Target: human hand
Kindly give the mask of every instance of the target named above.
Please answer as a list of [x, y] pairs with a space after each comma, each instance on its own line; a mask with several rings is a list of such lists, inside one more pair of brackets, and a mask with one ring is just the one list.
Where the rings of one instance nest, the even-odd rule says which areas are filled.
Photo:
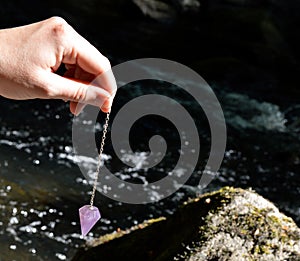
[[[70, 111], [74, 114], [78, 114], [82, 109], [85, 103], [97, 106], [104, 112], [109, 112], [111, 107], [113, 98], [116, 91], [116, 85], [109, 60], [104, 56], [93, 46], [81, 36], [63, 19], [59, 17], [52, 17], [52, 18], [32, 24], [14, 28], [0, 30], [0, 95], [8, 98], [21, 100], [38, 98], [45, 99], [62, 99], [66, 101], [70, 101]], [[65, 64], [66, 71], [63, 77], [55, 73], [62, 63]]]

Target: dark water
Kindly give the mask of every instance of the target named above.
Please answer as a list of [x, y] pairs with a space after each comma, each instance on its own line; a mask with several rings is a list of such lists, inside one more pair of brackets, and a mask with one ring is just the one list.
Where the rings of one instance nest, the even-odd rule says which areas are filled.
[[[273, 202], [300, 225], [300, 178], [299, 174], [300, 154], [299, 134], [300, 130], [299, 81], [296, 76], [299, 69], [299, 59], [296, 47], [295, 28], [298, 22], [296, 15], [296, 2], [291, 1], [289, 6], [277, 1], [241, 6], [218, 1], [211, 5], [203, 0], [201, 12], [190, 15], [182, 14], [174, 20], [159, 22], [143, 17], [133, 5], [118, 1], [114, 3], [107, 1], [42, 1], [11, 1], [1, 4], [1, 27], [15, 26], [39, 20], [54, 15], [61, 15], [111, 59], [113, 65], [135, 58], [152, 57], [172, 59], [192, 67], [209, 82], [220, 101], [226, 118], [228, 133], [226, 153], [218, 176], [204, 191], [197, 187], [199, 177], [209, 153], [210, 135], [206, 120], [199, 105], [192, 102], [189, 96], [173, 86], [156, 82], [138, 82], [119, 91], [113, 106], [112, 120], [123, 105], [134, 97], [149, 93], [160, 93], [176, 99], [190, 112], [196, 122], [201, 140], [201, 154], [198, 167], [185, 186], [167, 199], [149, 205], [129, 205], [110, 200], [98, 192], [95, 204], [100, 207], [103, 217], [88, 237], [94, 237], [136, 224], [148, 218], [172, 214], [179, 204], [189, 197], [227, 185], [246, 188], [251, 187]], [[80, 235], [78, 215], [78, 208], [89, 202], [91, 188], [79, 170], [72, 149], [72, 116], [69, 112], [68, 105], [60, 101], [12, 101], [2, 98], [0, 104], [0, 260], [70, 260], [79, 246], [84, 242]], [[115, 155], [109, 139], [105, 152], [107, 156], [106, 165], [122, 179], [142, 183], [159, 179], [172, 169], [178, 156], [179, 142], [173, 125], [159, 117], [149, 116], [139, 120], [133, 127], [131, 143], [136, 152], [135, 157], [130, 157], [124, 152], [124, 159], [140, 164], [135, 170], [123, 164]], [[144, 170], [143, 160], [148, 149], [148, 139], [155, 134], [160, 134], [168, 140], [168, 152], [162, 163], [152, 169]], [[95, 159], [82, 159], [88, 167], [95, 168]], [[99, 120], [102, 124], [104, 115], [100, 114]], [[87, 129], [91, 128], [90, 123], [85, 122]]]

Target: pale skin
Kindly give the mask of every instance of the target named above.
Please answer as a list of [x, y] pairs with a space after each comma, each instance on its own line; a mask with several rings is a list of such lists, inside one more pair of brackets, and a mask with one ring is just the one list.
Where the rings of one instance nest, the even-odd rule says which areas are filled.
[[[59, 17], [53, 17], [46, 20], [24, 26], [0, 30], [0, 95], [10, 99], [23, 100], [39, 98], [42, 99], [61, 99], [65, 101], [70, 101], [70, 111], [76, 115], [83, 109], [84, 104], [88, 104], [98, 106], [104, 112], [109, 112], [111, 108], [112, 102], [116, 89], [116, 85], [109, 60], [103, 55], [93, 46], [73, 29], [65, 20]], [[66, 72], [62, 77], [55, 73], [61, 64], [65, 64]]]

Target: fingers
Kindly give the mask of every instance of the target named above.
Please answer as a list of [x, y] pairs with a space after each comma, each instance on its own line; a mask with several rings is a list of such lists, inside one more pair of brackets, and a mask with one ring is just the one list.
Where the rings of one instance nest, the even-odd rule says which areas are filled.
[[[73, 45], [70, 52], [70, 48], [66, 48], [63, 58], [62, 62], [68, 64], [68, 68], [72, 71], [74, 78], [89, 81], [92, 79], [87, 77], [92, 76], [97, 77], [92, 81], [91, 85], [96, 86], [105, 90], [111, 95], [111, 98], [104, 103], [102, 107], [100, 107], [103, 112], [109, 112], [111, 108], [113, 99], [117, 88], [115, 79], [111, 69], [110, 61], [104, 56], [93, 46], [86, 40], [74, 31], [76, 35], [77, 41], [72, 40]], [[76, 102], [70, 104], [70, 109], [72, 113], [76, 110], [76, 114], [80, 113], [84, 106], [79, 106]]]
[[[99, 75], [112, 69], [109, 60], [104, 56], [92, 45], [75, 31], [74, 30], [72, 34], [68, 34], [70, 39], [67, 41], [65, 41], [65, 47], [63, 56], [62, 61], [63, 63], [72, 65], [73, 64], [79, 67], [84, 71], [95, 76]], [[101, 87], [104, 88], [110, 93], [112, 89], [109, 84], [106, 84]], [[102, 81], [105, 81], [105, 76]]]
[[106, 90], [110, 93], [110, 95], [109, 99], [106, 100], [101, 109], [103, 112], [107, 112], [110, 111], [112, 104], [113, 100], [117, 90], [117, 85], [113, 73], [111, 69], [97, 76], [91, 83], [92, 85], [97, 86]]
[[[110, 70], [103, 73], [96, 77], [92, 77], [95, 78], [92, 80], [90, 76], [91, 76], [91, 74], [87, 75], [80, 73], [80, 75], [77, 75], [78, 77], [74, 74], [70, 73], [70, 76], [83, 80], [86, 82], [90, 82], [90, 85], [107, 90], [106, 86], [110, 86], [109, 91], [110, 95], [109, 99], [106, 100], [100, 109], [104, 112], [109, 112], [111, 109], [112, 104], [117, 88], [116, 82], [113, 74], [111, 70]], [[70, 105], [70, 109], [72, 114], [76, 107], [76, 115], [80, 113], [83, 110], [84, 106], [77, 106], [77, 103], [71, 103]], [[65, 74], [66, 76], [69, 74]]]
[[63, 56], [62, 62], [66, 64], [76, 64], [80, 66], [85, 71], [95, 75], [98, 75], [110, 69], [111, 67], [109, 60], [104, 56], [92, 45], [75, 31], [73, 31], [73, 34], [69, 34], [71, 39], [68, 41], [66, 41]]
[[[76, 102], [72, 101], [70, 103], [70, 109], [71, 113], [77, 116], [82, 112], [86, 105], [86, 104], [80, 102]], [[108, 101], [112, 98], [109, 98], [108, 100], [104, 102], [103, 107], [102, 105], [101, 110], [105, 113], [106, 113], [110, 112], [111, 108], [112, 102]]]
[[[107, 92], [104, 88], [100, 88], [92, 83], [88, 84], [79, 81], [66, 78], [53, 73], [47, 73], [44, 78], [45, 80], [44, 84], [47, 90], [44, 98], [51, 98], [67, 100], [71, 101], [70, 107], [71, 113], [78, 114], [83, 108], [83, 104], [88, 104], [96, 106], [100, 108], [104, 111], [110, 110], [110, 103], [107, 101], [112, 97], [111, 93]], [[78, 103], [81, 106], [77, 106]]]
[[[91, 85], [101, 88], [108, 85], [113, 86], [111, 89], [114, 89], [114, 93], [112, 93], [112, 95], [109, 99], [105, 101], [101, 109], [104, 112], [109, 112], [111, 108], [114, 96], [115, 96], [116, 84], [113, 75], [107, 76], [102, 75], [97, 77], [96, 77], [91, 74], [87, 73], [81, 69], [81, 68], [74, 65], [71, 66], [69, 65], [66, 66], [67, 69], [66, 74], [65, 72], [64, 77], [75, 79], [80, 79], [80, 81], [89, 82], [91, 82]], [[83, 104], [79, 104], [76, 102], [71, 102], [70, 105], [70, 110], [73, 114], [77, 115], [83, 110], [84, 106]], [[108, 78], [111, 83], [108, 83]], [[107, 75], [110, 72], [106, 72]]]
[[[104, 56], [92, 45], [80, 35], [69, 25], [62, 19], [54, 19], [53, 32], [56, 37], [54, 43], [59, 43], [57, 51], [60, 55], [58, 55], [60, 61], [58, 62], [66, 64], [67, 71], [66, 76], [72, 77], [73, 80], [58, 76], [52, 73], [47, 79], [49, 95], [56, 98], [71, 100], [70, 107], [71, 112], [77, 114], [82, 110], [85, 104], [89, 104], [97, 106], [103, 111], [106, 112], [110, 111], [112, 105], [112, 101], [117, 88], [116, 82], [112, 72], [109, 60]], [[86, 84], [94, 78], [95, 78], [90, 84]]]

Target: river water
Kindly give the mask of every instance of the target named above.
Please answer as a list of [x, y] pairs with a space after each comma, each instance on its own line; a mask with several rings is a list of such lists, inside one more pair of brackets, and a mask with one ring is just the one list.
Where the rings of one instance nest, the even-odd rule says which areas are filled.
[[[207, 79], [217, 96], [223, 109], [228, 130], [227, 147], [219, 174], [207, 188], [198, 188], [199, 177], [209, 153], [210, 135], [207, 121], [201, 109], [190, 98], [176, 87], [166, 83], [152, 81], [132, 83], [118, 92], [113, 107], [112, 122], [119, 109], [129, 101], [144, 94], [157, 93], [171, 97], [182, 104], [189, 111], [196, 123], [201, 141], [201, 153], [198, 167], [185, 185], [174, 194], [158, 202], [145, 205], [131, 205], [112, 200], [97, 192], [95, 203], [99, 207], [103, 217], [87, 237], [92, 238], [115, 230], [130, 227], [148, 218], [171, 215], [181, 202], [204, 192], [214, 190], [226, 185], [246, 188], [250, 187], [272, 201], [284, 212], [300, 224], [300, 178], [299, 174], [300, 154], [299, 134], [300, 130], [298, 97], [288, 88], [283, 94], [282, 89], [273, 87], [277, 75], [268, 74], [246, 82], [241, 79], [230, 81], [230, 77], [221, 80], [208, 74]], [[72, 124], [73, 116], [69, 113], [68, 104], [61, 101], [13, 101], [1, 98], [0, 111], [0, 260], [70, 260], [78, 247], [85, 242], [80, 235], [78, 208], [89, 202], [91, 188], [79, 169], [72, 147]], [[157, 48], [157, 42], [162, 41], [162, 46], [166, 46], [167, 39], [151, 39], [146, 47], [144, 38], [139, 45], [137, 39], [147, 36], [157, 36], [171, 27], [159, 29], [161, 25], [151, 20], [143, 20], [138, 16], [120, 25], [115, 17], [119, 17], [107, 2], [103, 1], [104, 11], [98, 10], [100, 14], [104, 14], [105, 22], [110, 16], [112, 23], [101, 31], [100, 27], [90, 28], [90, 24], [97, 21], [97, 10], [92, 10], [96, 1], [89, 1], [85, 3], [64, 1], [60, 4], [45, 2], [47, 9], [41, 4], [30, 1], [35, 9], [24, 3], [12, 3], [4, 5], [3, 10], [13, 13], [14, 20], [1, 19], [3, 26], [17, 25], [55, 14], [66, 15], [79, 31], [87, 37], [111, 59], [113, 65], [129, 59], [153, 56], [172, 59], [191, 65], [191, 57], [187, 58], [177, 52], [182, 42], [171, 44], [173, 51]], [[160, 117], [152, 115], [141, 119], [133, 126], [131, 134], [131, 144], [135, 151], [134, 157], [123, 151], [123, 160], [137, 164], [136, 168], [128, 167], [117, 158], [109, 139], [105, 148], [105, 165], [121, 179], [138, 183], [152, 182], [165, 176], [177, 162], [180, 145], [174, 126]], [[156, 134], [164, 136], [168, 144], [167, 157], [158, 165], [151, 169], [145, 169], [144, 160], [148, 150], [149, 137]], [[80, 158], [87, 168], [95, 168], [96, 158]], [[92, 128], [90, 121], [81, 123], [88, 129]], [[99, 123], [103, 123], [105, 114], [99, 114]], [[134, 25], [135, 19], [142, 20], [139, 25]], [[262, 83], [267, 79], [269, 84]]]

